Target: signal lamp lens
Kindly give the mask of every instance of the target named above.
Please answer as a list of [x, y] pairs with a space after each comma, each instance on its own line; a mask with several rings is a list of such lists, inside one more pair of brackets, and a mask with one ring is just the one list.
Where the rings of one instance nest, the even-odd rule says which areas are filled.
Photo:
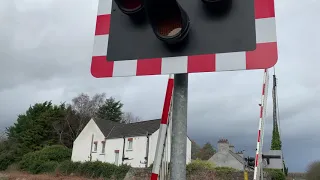
[[143, 9], [143, 2], [142, 4], [141, 0], [115, 0], [116, 3], [121, 11], [125, 14], [129, 15], [133, 15], [139, 12]]
[[178, 35], [180, 32], [181, 34], [182, 26], [181, 18], [177, 17], [173, 17], [173, 18], [161, 21], [158, 22], [155, 28], [157, 28], [154, 30], [156, 30], [158, 34], [164, 37], [172, 37]]
[[180, 6], [176, 1], [156, 0], [146, 0], [146, 9], [149, 20], [153, 30], [157, 38], [164, 42], [168, 44], [175, 44], [180, 42], [184, 40], [187, 35], [189, 31], [190, 22], [189, 18], [187, 14]]

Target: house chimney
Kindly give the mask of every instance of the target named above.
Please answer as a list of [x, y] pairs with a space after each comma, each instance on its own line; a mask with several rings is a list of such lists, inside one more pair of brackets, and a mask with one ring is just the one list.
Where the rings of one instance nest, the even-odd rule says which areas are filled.
[[233, 153], [237, 153], [235, 151], [235, 149], [234, 145], [229, 145], [229, 150], [233, 152]]
[[218, 142], [218, 152], [228, 152], [229, 150], [229, 143], [227, 139], [220, 139]]

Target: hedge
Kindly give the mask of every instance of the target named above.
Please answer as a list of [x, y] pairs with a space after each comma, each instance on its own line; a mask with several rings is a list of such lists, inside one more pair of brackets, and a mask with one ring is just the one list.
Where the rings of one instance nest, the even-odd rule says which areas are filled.
[[263, 170], [269, 174], [270, 177], [271, 175], [271, 180], [286, 180], [286, 177], [282, 170], [278, 169], [268, 169], [266, 168]]
[[100, 178], [100, 177], [108, 179], [112, 178], [119, 179], [119, 180], [124, 178], [130, 168], [130, 166], [126, 165], [117, 166], [113, 164], [100, 162], [101, 161], [87, 162], [82, 163], [78, 162], [65, 161], [61, 163], [60, 163], [56, 170], [64, 175], [68, 175], [73, 174], [86, 177], [89, 178]]
[[44, 169], [50, 169], [55, 168], [59, 162], [61, 162], [65, 160], [69, 160], [71, 157], [71, 150], [63, 146], [59, 145], [52, 145], [54, 146], [49, 146], [44, 148], [41, 150], [28, 153], [23, 156], [22, 159], [19, 163], [19, 168], [22, 170], [28, 171], [29, 172], [35, 174], [41, 173], [47, 170], [41, 170]]
[[190, 174], [196, 171], [205, 170], [214, 170], [214, 164], [213, 164], [208, 161], [199, 160], [195, 160], [193, 161], [186, 166], [187, 174]]

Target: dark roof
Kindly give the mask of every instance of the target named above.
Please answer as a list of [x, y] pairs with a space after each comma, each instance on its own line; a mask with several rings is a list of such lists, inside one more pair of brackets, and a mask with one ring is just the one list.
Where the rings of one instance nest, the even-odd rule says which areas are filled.
[[124, 124], [102, 119], [95, 119], [95, 121], [97, 125], [100, 129], [106, 138], [109, 139], [126, 137], [143, 136], [149, 134], [151, 134], [158, 130], [160, 126], [160, 119], [151, 120], [138, 122], [134, 123]]

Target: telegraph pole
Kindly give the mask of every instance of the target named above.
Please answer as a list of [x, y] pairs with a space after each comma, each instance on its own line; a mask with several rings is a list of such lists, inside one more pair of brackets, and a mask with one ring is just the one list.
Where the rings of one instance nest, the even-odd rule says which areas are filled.
[[273, 89], [272, 93], [273, 101], [273, 126], [275, 129], [275, 125], [277, 129], [278, 128], [277, 123], [277, 103], [276, 96], [277, 92], [276, 88], [277, 84], [276, 76], [274, 73], [273, 78]]

